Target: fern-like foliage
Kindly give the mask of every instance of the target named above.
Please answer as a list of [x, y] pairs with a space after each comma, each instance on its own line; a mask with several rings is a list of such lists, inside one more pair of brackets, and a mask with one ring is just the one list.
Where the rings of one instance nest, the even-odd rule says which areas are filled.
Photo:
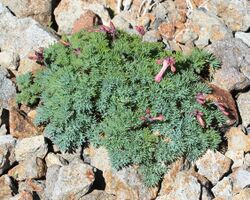
[[[175, 53], [164, 51], [162, 44], [142, 42], [139, 37], [128, 35], [119, 31], [116, 38], [112, 40], [108, 39], [104, 33], [81, 32], [68, 38], [69, 45], [55, 44], [44, 51], [44, 61], [46, 68], [33, 76], [29, 74], [19, 77], [17, 82], [21, 90], [17, 100], [22, 103], [34, 104], [40, 99], [37, 116], [36, 123], [46, 125], [45, 132], [62, 150], [67, 150], [78, 146], [87, 141], [95, 145], [102, 145], [107, 148], [114, 168], [118, 169], [133, 164], [139, 166], [139, 170], [146, 184], [152, 186], [158, 183], [170, 163], [183, 156], [191, 160], [195, 159], [205, 152], [208, 148], [216, 148], [220, 141], [219, 127], [224, 121], [224, 117], [212, 103], [207, 103], [205, 107], [196, 102], [195, 96], [199, 93], [210, 93], [210, 89], [202, 80], [199, 75], [205, 67], [217, 67], [218, 63], [210, 54], [197, 50], [190, 56], [185, 56], [179, 52]], [[154, 77], [162, 67], [156, 61], [171, 55], [175, 60], [176, 72], [166, 71], [165, 75], [160, 83], [156, 83]], [[192, 113], [197, 109], [203, 113], [203, 119], [206, 123], [204, 129], [198, 122], [196, 118]], [[156, 117], [160, 115], [164, 116], [164, 120], [147, 121], [143, 120], [149, 111], [151, 116]]]

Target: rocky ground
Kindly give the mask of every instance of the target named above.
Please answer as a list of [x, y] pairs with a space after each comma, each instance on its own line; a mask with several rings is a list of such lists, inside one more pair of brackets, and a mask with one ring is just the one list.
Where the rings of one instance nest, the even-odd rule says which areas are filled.
[[[250, 62], [250, 2], [246, 0], [122, 0], [11, 0], [0, 0], [0, 116], [0, 200], [28, 200], [33, 199], [60, 200], [65, 199], [98, 200], [148, 200], [152, 199], [161, 200], [208, 200], [212, 199], [221, 200], [247, 200], [250, 196]], [[17, 89], [15, 83], [15, 77], [27, 72], [31, 72], [44, 67], [27, 58], [29, 54], [41, 47], [46, 47], [59, 40], [59, 34], [71, 34], [83, 29], [90, 29], [99, 24], [109, 25], [111, 19], [116, 27], [132, 34], [138, 34], [146, 41], [153, 42], [157, 41], [162, 42], [166, 45], [166, 49], [183, 51], [188, 54], [193, 47], [204, 48], [211, 52], [223, 62], [221, 68], [214, 73], [213, 83], [223, 91], [223, 100], [234, 112], [238, 119], [237, 127], [233, 127], [226, 131], [225, 136], [226, 141], [219, 150], [214, 152], [209, 150], [200, 159], [193, 163], [181, 159], [172, 164], [169, 170], [158, 187], [148, 188], [144, 186], [134, 166], [117, 171], [112, 170], [107, 151], [103, 148], [96, 149], [92, 147], [78, 149], [74, 152], [68, 153], [62, 152], [45, 137], [41, 129], [35, 126], [32, 122], [36, 114], [36, 110], [25, 106], [17, 107], [14, 102]]]

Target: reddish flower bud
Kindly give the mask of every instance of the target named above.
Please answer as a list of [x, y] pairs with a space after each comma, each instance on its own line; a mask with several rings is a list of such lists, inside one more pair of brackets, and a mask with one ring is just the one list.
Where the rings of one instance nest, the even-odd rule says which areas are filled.
[[151, 120], [154, 121], [164, 121], [164, 119], [165, 119], [163, 115], [159, 115], [158, 117], [152, 117]]
[[226, 116], [228, 116], [230, 113], [229, 114], [228, 110], [223, 103], [220, 102], [216, 102], [214, 103], [222, 113]]
[[29, 59], [34, 60], [38, 63], [40, 64], [44, 64], [44, 58], [43, 54], [44, 52], [44, 48], [40, 47], [37, 52], [36, 50], [35, 53], [31, 55], [28, 56]]
[[201, 111], [197, 110], [192, 113], [196, 118], [199, 124], [200, 124], [204, 129], [206, 125], [206, 123], [203, 118], [202, 116], [204, 115]]
[[72, 46], [71, 45], [71, 43], [63, 40], [58, 41], [65, 46], [66, 47]]
[[110, 21], [110, 27], [103, 25], [100, 26], [100, 31], [102, 31], [108, 34], [114, 39], [116, 35], [116, 29], [113, 23]]
[[145, 35], [145, 31], [143, 26], [135, 26], [136, 31], [142, 36]]
[[196, 97], [196, 101], [200, 104], [202, 105], [205, 104], [206, 100], [206, 96], [202, 93], [197, 93]]

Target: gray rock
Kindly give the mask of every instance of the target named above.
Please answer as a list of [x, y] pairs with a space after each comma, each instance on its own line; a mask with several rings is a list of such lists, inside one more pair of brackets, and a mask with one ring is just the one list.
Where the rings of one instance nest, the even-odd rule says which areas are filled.
[[243, 164], [242, 168], [248, 171], [250, 171], [250, 153], [247, 153], [245, 156], [243, 163]]
[[[4, 123], [0, 128], [0, 136], [6, 135], [7, 133], [6, 125]], [[1, 122], [1, 121], [0, 120], [0, 122]]]
[[250, 48], [244, 43], [239, 39], [232, 38], [234, 39], [229, 39], [215, 42], [206, 49], [214, 54], [222, 63], [221, 69], [217, 70], [214, 76], [213, 82], [219, 86], [230, 91], [235, 90], [240, 90], [245, 88], [250, 85]]
[[157, 32], [159, 31], [151, 30], [149, 31], [147, 31], [143, 37], [143, 41], [148, 42], [156, 42], [161, 41], [162, 38], [161, 37], [159, 33]]
[[107, 9], [101, 4], [89, 1], [75, 0], [62, 0], [57, 7], [54, 12], [56, 21], [59, 27], [58, 33], [62, 33], [69, 34], [72, 32], [73, 25], [76, 20], [87, 10], [90, 10], [99, 15], [104, 25], [108, 25], [111, 18], [110, 17]]
[[169, 200], [173, 199], [184, 200], [195, 200], [200, 198], [201, 192], [201, 186], [197, 179], [189, 173], [185, 172], [179, 172], [175, 178], [177, 179], [169, 192], [170, 193], [164, 194], [162, 195], [157, 197], [156, 200]]
[[250, 10], [247, 5], [248, 4], [249, 4], [248, 0], [208, 0], [210, 1], [205, 1], [202, 6], [208, 10], [208, 11], [213, 13], [223, 19], [224, 23], [233, 31], [247, 31], [250, 26]]
[[0, 31], [1, 29], [0, 36], [0, 47], [2, 51], [11, 51], [15, 52], [20, 55], [20, 59], [25, 58], [31, 52], [38, 49], [40, 47], [47, 47], [57, 41], [57, 39], [54, 34], [51, 33], [34, 20], [30, 18], [19, 19], [11, 14], [9, 10], [0, 3]]
[[212, 200], [213, 199], [213, 195], [211, 193], [206, 187], [202, 186], [201, 193], [202, 193], [201, 196], [201, 200]]
[[17, 190], [13, 182], [9, 176], [8, 175], [4, 175], [0, 177], [0, 199], [3, 200], [9, 200], [12, 196], [13, 195], [17, 192]]
[[106, 193], [106, 192], [99, 190], [94, 190], [94, 191], [86, 195], [79, 199], [80, 200], [115, 200], [118, 199], [114, 196], [116, 195]]
[[44, 193], [45, 187], [45, 181], [43, 180], [39, 180], [29, 179], [25, 181], [20, 181], [18, 185], [18, 192], [21, 193], [22, 191], [26, 191], [32, 193], [30, 194], [34, 193], [36, 194], [36, 198], [35, 199], [45, 200], [46, 199], [45, 196], [45, 191]]
[[250, 92], [246, 92], [248, 93], [244, 93], [240, 94], [238, 98], [237, 99], [237, 104], [239, 109], [240, 115], [242, 119], [242, 124], [244, 127], [248, 127], [250, 124]]
[[38, 135], [40, 136], [29, 137], [31, 138], [25, 138], [21, 140], [18, 141], [15, 148], [15, 153], [16, 159], [17, 161], [26, 160], [32, 157], [37, 157], [44, 158], [47, 153], [48, 149], [46, 142], [45, 144], [45, 139], [43, 135]]
[[223, 199], [231, 200], [233, 196], [233, 191], [232, 193], [233, 187], [232, 182], [230, 178], [229, 177], [225, 177], [215, 185], [212, 189], [213, 195], [214, 193], [215, 197]]
[[52, 12], [52, 1], [54, 0], [31, 0], [33, 1], [27, 0], [10, 0], [12, 1], [6, 0], [0, 0], [1, 4], [2, 3], [10, 9], [17, 17], [22, 17], [20, 18], [27, 17], [31, 17], [45, 26], [48, 26], [51, 20]]
[[19, 64], [19, 61], [20, 59], [18, 54], [14, 52], [8, 51], [3, 51], [5, 52], [0, 52], [0, 66], [1, 66], [7, 69], [16, 70]]
[[15, 139], [10, 135], [3, 135], [5, 136], [0, 136], [0, 175], [4, 174], [2, 173], [4, 172], [11, 167], [16, 160], [15, 161], [14, 148], [16, 143], [16, 139]]
[[63, 157], [58, 154], [55, 154], [51, 152], [49, 153], [48, 153], [45, 159], [47, 167], [49, 167], [53, 165], [58, 165], [63, 166], [68, 164], [68, 161], [63, 158]]
[[[232, 33], [225, 25], [222, 20], [215, 15], [212, 14], [200, 9], [196, 9], [187, 17], [189, 18], [188, 22], [190, 25], [191, 30], [199, 36], [197, 40], [195, 40], [196, 47], [197, 46], [203, 48], [209, 44], [209, 41], [213, 42], [218, 41], [224, 39], [231, 38], [233, 37]], [[199, 29], [193, 28], [195, 27], [199, 27]]]
[[250, 46], [250, 33], [238, 32], [235, 33], [235, 38], [241, 39], [246, 45], [248, 45], [249, 48]]
[[224, 156], [224, 155], [217, 151], [214, 152], [210, 150], [208, 150], [200, 159], [196, 161], [196, 165], [198, 169], [198, 173], [206, 177], [207, 179], [211, 181], [214, 186], [218, 181], [219, 181], [222, 176], [230, 170], [230, 165], [231, 167], [232, 160]]
[[2, 107], [6, 109], [9, 109], [9, 107], [8, 103], [15, 97], [16, 93], [16, 89], [14, 85], [11, 80], [7, 78], [8, 74], [8, 72], [4, 69], [0, 68], [0, 104], [2, 104]]
[[44, 162], [41, 158], [37, 157], [31, 157], [26, 160], [22, 161], [19, 162], [19, 164], [10, 170], [8, 171], [8, 175], [12, 176], [12, 177], [18, 181], [22, 181], [28, 179], [39, 179], [45, 176], [46, 170], [46, 166]]
[[47, 168], [46, 177], [45, 186], [46, 184], [45, 191], [45, 195], [46, 199], [51, 199], [55, 186], [57, 179], [58, 179], [59, 171], [61, 167], [62, 166], [57, 165], [53, 165]]
[[93, 167], [84, 163], [83, 162], [83, 161], [79, 159], [74, 159], [69, 165], [61, 167], [59, 171], [58, 178], [56, 181], [51, 200], [61, 200], [74, 199], [78, 199], [84, 196], [90, 189], [95, 179], [93, 169]]
[[134, 17], [129, 18], [129, 12], [124, 11], [120, 13], [113, 18], [112, 21], [114, 25], [117, 29], [120, 29], [130, 34], [137, 34], [136, 30], [133, 28], [136, 24], [136, 21], [132, 18]]
[[233, 193], [235, 194], [239, 192], [241, 190], [250, 185], [250, 172], [246, 170], [243, 169], [243, 168], [239, 168], [236, 170], [230, 175], [233, 182]]

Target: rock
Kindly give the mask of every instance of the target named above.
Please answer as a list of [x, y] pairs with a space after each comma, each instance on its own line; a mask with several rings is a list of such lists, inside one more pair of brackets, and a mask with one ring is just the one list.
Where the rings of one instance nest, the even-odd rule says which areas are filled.
[[72, 34], [79, 32], [79, 31], [84, 29], [85, 30], [90, 30], [92, 29], [96, 26], [102, 24], [100, 17], [92, 11], [90, 10], [88, 10], [78, 18], [74, 23], [72, 30]]
[[226, 172], [227, 173], [230, 169], [232, 161], [228, 158], [224, 156], [224, 155], [217, 151], [213, 152], [212, 150], [208, 150], [200, 159], [196, 161], [196, 165], [198, 169], [198, 173], [204, 176], [209, 180], [211, 181], [214, 186]]
[[8, 51], [3, 51], [5, 52], [0, 52], [0, 66], [4, 67], [4, 68], [12, 70], [16, 70], [19, 64], [20, 59], [18, 54], [14, 52]]
[[43, 135], [39, 135], [41, 136], [36, 136], [28, 138], [24, 138], [24, 139], [18, 141], [15, 148], [15, 156], [17, 161], [26, 160], [30, 158], [31, 157], [38, 157], [43, 159], [47, 153], [48, 149], [46, 142], [45, 144], [45, 139]]
[[95, 13], [99, 15], [104, 25], [108, 25], [110, 20], [111, 20], [108, 11], [105, 6], [101, 4], [89, 1], [83, 0], [62, 0], [57, 7], [54, 12], [55, 16], [55, 19], [57, 23], [59, 28], [58, 32], [60, 33], [71, 34], [74, 23], [82, 14], [88, 10], [90, 10]]
[[242, 168], [248, 171], [250, 171], [250, 153], [247, 153], [245, 156], [243, 163], [243, 164]]
[[7, 133], [6, 125], [4, 123], [0, 128], [0, 136], [6, 135]]
[[246, 4], [248, 4], [247, 0], [211, 0], [209, 1], [204, 1], [202, 7], [206, 8], [208, 11], [213, 13], [217, 15], [221, 18], [222, 18], [225, 24], [233, 31], [247, 31], [250, 26], [250, 11]]
[[176, 29], [173, 23], [169, 23], [165, 22], [161, 24], [158, 29], [161, 36], [167, 38], [165, 39], [171, 40], [175, 37], [174, 36]]
[[54, 0], [31, 0], [33, 1], [27, 0], [10, 0], [12, 1], [6, 0], [0, 0], [1, 4], [2, 3], [10, 9], [17, 17], [22, 17], [20, 18], [27, 17], [31, 17], [35, 20], [41, 23], [42, 25], [47, 26], [48, 26], [51, 21], [52, 13], [52, 1]]
[[47, 167], [51, 167], [52, 165], [56, 165], [63, 166], [68, 164], [68, 161], [66, 160], [61, 156], [57, 154], [55, 154], [51, 152], [49, 153], [48, 153], [45, 159]]
[[80, 200], [115, 200], [117, 199], [114, 195], [106, 193], [106, 192], [98, 190], [94, 190], [94, 191], [86, 195], [79, 199]]
[[140, 177], [137, 171], [133, 167], [123, 168], [122, 170], [116, 171], [112, 170], [110, 159], [107, 150], [103, 147], [96, 149], [92, 147], [87, 148], [83, 152], [88, 155], [91, 161], [91, 165], [102, 171], [102, 175], [105, 181], [105, 192], [116, 195], [116, 199], [124, 199], [143, 200], [152, 199], [156, 198], [158, 188], [149, 188], [145, 186]]
[[232, 199], [232, 190], [233, 188], [231, 179], [229, 177], [225, 177], [215, 185], [212, 189], [213, 195], [214, 193], [215, 197], [225, 199], [225, 200], [228, 199]]
[[28, 158], [28, 159], [24, 161], [20, 161], [19, 164], [10, 170], [8, 171], [8, 175], [11, 176], [18, 181], [22, 181], [28, 179], [33, 179], [31, 178], [38, 179], [44, 177], [46, 172], [46, 166], [44, 162], [41, 158], [37, 157], [31, 157], [33, 158]]
[[[82, 147], [78, 147], [78, 148], [71, 152], [61, 152], [60, 156], [64, 159], [68, 161], [69, 162], [70, 162], [76, 159], [81, 159], [83, 150], [82, 151]], [[54, 152], [56, 152], [58, 148], [57, 146], [54, 146]]]
[[22, 191], [16, 195], [15, 196], [10, 198], [9, 200], [33, 200], [34, 199], [32, 193], [28, 191]]
[[232, 171], [234, 172], [230, 175], [233, 182], [233, 193], [235, 194], [239, 192], [246, 187], [250, 185], [250, 172], [241, 168], [236, 169], [238, 170]]
[[185, 44], [189, 42], [191, 42], [197, 39], [198, 39], [199, 36], [197, 35], [198, 34], [190, 30], [192, 29], [189, 28], [185, 28], [187, 29], [184, 29], [178, 32], [175, 36], [175, 40], [179, 43]]
[[250, 92], [245, 92], [247, 93], [242, 93], [238, 96], [237, 101], [237, 103], [239, 110], [242, 120], [242, 124], [244, 127], [248, 127], [250, 124]]
[[246, 152], [250, 151], [250, 135], [245, 135], [241, 129], [240, 127], [231, 127], [229, 131], [225, 135], [228, 141], [228, 150], [231, 150], [236, 152], [238, 151], [242, 151]]
[[[19, 19], [11, 14], [9, 10], [0, 3], [0, 19], [1, 17], [0, 24], [0, 46], [2, 51], [12, 51], [19, 54], [21, 60], [26, 57], [27, 57], [30, 52], [36, 50], [40, 47], [47, 47], [57, 41], [57, 39], [54, 34], [51, 33], [37, 22], [31, 18], [27, 18]], [[38, 4], [38, 8], [41, 9], [40, 6], [43, 6]], [[20, 3], [14, 3], [18, 6]], [[6, 1], [12, 3], [13, 1]], [[32, 3], [38, 1], [32, 1]]]
[[202, 187], [201, 192], [201, 200], [210, 200], [214, 199], [213, 196], [206, 187]]
[[13, 182], [9, 176], [8, 175], [4, 175], [0, 177], [0, 199], [3, 200], [9, 200], [13, 195], [14, 194], [18, 191], [17, 190]]
[[42, 130], [41, 130], [33, 124], [31, 119], [23, 114], [22, 112], [14, 107], [13, 106], [10, 110], [9, 119], [9, 127], [10, 133], [13, 137], [18, 138], [20, 139], [29, 137], [42, 134]]
[[85, 164], [82, 160], [78, 159], [74, 159], [70, 164], [66, 166], [62, 166], [59, 171], [58, 178], [57, 180], [53, 180], [55, 181], [55, 185], [52, 196], [52, 200], [74, 199], [78, 199], [84, 196], [90, 189], [95, 179], [93, 168], [89, 165]]
[[[0, 68], [0, 103], [2, 104], [2, 108], [9, 109], [9, 104], [11, 100], [13, 100], [16, 94], [16, 89], [14, 85], [10, 79], [6, 77], [8, 76], [8, 72], [4, 69]], [[0, 34], [1, 35], [1, 32]], [[1, 36], [0, 37], [1, 39]]]
[[44, 69], [44, 66], [41, 65], [37, 63], [33, 60], [32, 60], [25, 58], [26, 59], [22, 59], [20, 62], [20, 67], [19, 65], [17, 76], [19, 76], [25, 74], [29, 72], [33, 73], [37, 73], [36, 72], [41, 70]]
[[247, 188], [242, 190], [238, 193], [240, 194], [235, 195], [232, 200], [248, 200], [250, 195], [250, 188]]
[[112, 21], [114, 25], [117, 29], [120, 29], [130, 34], [137, 34], [136, 30], [134, 28], [136, 25], [136, 20], [135, 16], [134, 16], [130, 14], [129, 13], [129, 12], [124, 11], [120, 13], [113, 18]]
[[18, 187], [19, 185], [18, 189], [19, 193], [23, 192], [24, 191], [30, 192], [31, 194], [35, 194], [34, 197], [35, 195], [37, 199], [45, 200], [45, 192], [44, 194], [45, 186], [45, 181], [41, 180], [27, 179], [27, 180], [23, 182], [19, 182]]
[[222, 65], [220, 69], [216, 71], [213, 82], [216, 85], [230, 91], [235, 90], [241, 90], [245, 88], [250, 85], [250, 71], [249, 67], [250, 63], [250, 48], [239, 39], [229, 39], [216, 42], [213, 43], [206, 49], [212, 53], [221, 61]]
[[162, 39], [158, 31], [154, 30], [149, 30], [151, 31], [147, 31], [143, 37], [143, 41], [148, 42], [158, 42], [162, 40]]
[[221, 19], [214, 15], [201, 9], [197, 9], [192, 11], [192, 12], [188, 17], [189, 19], [186, 25], [186, 26], [190, 28], [192, 32], [196, 33], [199, 37], [198, 38], [195, 42], [196, 46], [202, 48], [208, 45], [210, 40], [213, 44], [213, 42], [218, 41], [224, 39], [231, 38], [233, 37], [232, 33], [224, 24]]
[[201, 186], [195, 177], [190, 174], [191, 173], [185, 172], [179, 172], [175, 178], [175, 181], [170, 191], [157, 197], [156, 200], [166, 200], [170, 199], [187, 200], [192, 200], [199, 199], [201, 194]]
[[53, 165], [47, 168], [47, 170], [45, 184], [46, 188], [45, 186], [45, 196], [46, 198], [44, 199], [51, 199], [54, 189], [56, 182], [56, 181], [58, 178], [59, 171], [61, 167], [62, 166], [57, 165]]
[[0, 136], [0, 175], [1, 175], [13, 165], [16, 160], [15, 161], [14, 149], [16, 142], [16, 140], [10, 135], [3, 135], [5, 136]]
[[232, 169], [237, 168], [242, 166], [244, 161], [244, 151], [242, 150], [235, 151], [231, 150], [229, 150], [225, 153], [225, 157], [226, 156], [232, 160], [233, 162]]
[[164, 176], [163, 180], [161, 184], [161, 189], [159, 193], [160, 196], [164, 196], [162, 195], [167, 194], [173, 189], [174, 182], [175, 184], [177, 174], [182, 170], [183, 165], [183, 161], [184, 160], [180, 159], [169, 166], [169, 170], [168, 171]]
[[250, 33], [238, 32], [235, 33], [235, 38], [241, 39], [246, 45], [248, 45], [249, 48], [250, 46]]

